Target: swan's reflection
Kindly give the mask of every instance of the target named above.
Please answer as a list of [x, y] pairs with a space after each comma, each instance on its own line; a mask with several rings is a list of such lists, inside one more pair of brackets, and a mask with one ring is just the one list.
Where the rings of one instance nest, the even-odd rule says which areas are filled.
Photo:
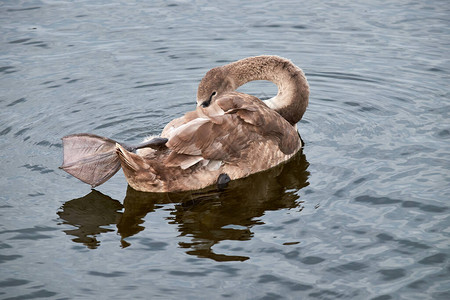
[[92, 249], [96, 248], [100, 244], [95, 237], [98, 234], [114, 230], [101, 227], [113, 224], [117, 224], [121, 218], [121, 212], [117, 212], [123, 208], [121, 203], [97, 191], [93, 190], [90, 193], [83, 197], [67, 201], [62, 207], [58, 214], [63, 221], [63, 224], [69, 224], [78, 228], [76, 229], [63, 231], [66, 233], [75, 236], [74, 242], [81, 243]]
[[129, 187], [123, 203], [124, 213], [117, 212], [123, 208], [120, 202], [98, 192], [94, 191], [84, 197], [66, 202], [58, 214], [66, 224], [71, 224], [79, 229], [65, 232], [78, 237], [72, 241], [83, 243], [91, 248], [99, 245], [94, 236], [110, 230], [100, 227], [110, 224], [117, 224], [118, 232], [122, 238], [122, 246], [129, 246], [126, 238], [132, 236], [145, 229], [143, 217], [168, 203], [176, 203], [170, 213], [169, 223], [177, 225], [181, 236], [193, 237], [189, 242], [179, 243], [180, 247], [187, 249], [187, 253], [195, 256], [211, 258], [217, 261], [240, 261], [248, 259], [243, 256], [231, 256], [213, 253], [212, 247], [219, 242], [225, 240], [248, 240], [252, 238], [251, 228], [255, 225], [262, 224], [259, 218], [266, 211], [287, 208], [294, 208], [300, 205], [298, 190], [308, 185], [308, 163], [303, 153], [299, 153], [287, 163], [261, 173], [255, 174], [247, 178], [230, 182], [229, 186], [223, 191], [212, 188], [192, 192], [174, 193], [148, 193], [138, 192]]

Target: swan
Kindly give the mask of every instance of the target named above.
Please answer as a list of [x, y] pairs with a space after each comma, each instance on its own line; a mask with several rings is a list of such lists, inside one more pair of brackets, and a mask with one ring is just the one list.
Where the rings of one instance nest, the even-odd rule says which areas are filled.
[[[297, 124], [301, 119], [307, 107], [309, 99], [309, 86], [303, 71], [289, 60], [278, 56], [270, 55], [263, 55], [243, 59], [209, 70], [200, 82], [197, 93], [197, 105], [195, 110], [188, 112], [183, 116], [168, 122], [159, 137], [152, 138], [137, 146], [124, 145], [109, 139], [91, 134], [80, 134], [70, 135], [63, 138], [64, 158], [62, 169], [94, 187], [106, 181], [121, 168], [129, 185], [137, 191], [150, 192], [171, 192], [201, 189], [214, 184], [225, 185], [231, 180], [242, 178], [269, 169], [287, 161], [301, 149], [302, 142], [297, 130]], [[279, 90], [275, 97], [262, 101], [258, 97], [235, 91], [241, 86], [253, 80], [266, 80], [275, 83]]]

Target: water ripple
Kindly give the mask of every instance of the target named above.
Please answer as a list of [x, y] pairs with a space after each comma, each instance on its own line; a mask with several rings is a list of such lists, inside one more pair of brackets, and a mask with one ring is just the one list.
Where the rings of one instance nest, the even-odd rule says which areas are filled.
[[[439, 1], [352, 1], [304, 2], [300, 7], [296, 1], [199, 1], [113, 1], [86, 0], [42, 2], [10, 1], [1, 6], [0, 101], [0, 155], [2, 162], [0, 206], [2, 298], [197, 298], [200, 293], [204, 298], [369, 299], [448, 299], [449, 258], [448, 227], [450, 169], [448, 83], [450, 78], [448, 8]], [[304, 70], [311, 86], [309, 107], [298, 127], [305, 144], [300, 159], [282, 170], [260, 174], [225, 191], [214, 190], [180, 194], [149, 195], [127, 190], [122, 172], [100, 187], [101, 193], [65, 176], [58, 168], [61, 156], [61, 137], [70, 133], [89, 132], [132, 143], [160, 132], [166, 123], [195, 107], [196, 90], [201, 77], [210, 69], [243, 57], [273, 53], [290, 59]], [[276, 94], [276, 86], [253, 82], [242, 89], [265, 100]]]

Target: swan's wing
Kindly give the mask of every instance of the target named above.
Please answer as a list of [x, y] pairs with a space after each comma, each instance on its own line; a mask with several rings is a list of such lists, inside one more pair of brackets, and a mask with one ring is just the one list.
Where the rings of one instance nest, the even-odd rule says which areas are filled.
[[252, 145], [264, 143], [271, 139], [279, 148], [272, 151], [281, 151], [285, 154], [290, 154], [297, 150], [300, 142], [298, 134], [294, 128], [276, 112], [270, 109], [258, 99], [249, 95], [233, 92], [221, 97], [215, 103], [223, 113], [217, 115], [217, 107], [213, 109], [215, 115], [208, 115], [208, 110], [202, 110], [198, 117], [174, 129], [171, 133], [167, 146], [173, 151], [166, 161], [168, 165], [178, 164], [186, 158], [196, 163], [202, 159], [213, 161], [234, 161], [248, 155], [252, 148]]
[[189, 111], [191, 112], [187, 112], [184, 116], [174, 119], [167, 124], [164, 128], [161, 134], [161, 137], [166, 138], [170, 137], [173, 134], [174, 130], [183, 125], [197, 118], [198, 118], [198, 116], [197, 111]]

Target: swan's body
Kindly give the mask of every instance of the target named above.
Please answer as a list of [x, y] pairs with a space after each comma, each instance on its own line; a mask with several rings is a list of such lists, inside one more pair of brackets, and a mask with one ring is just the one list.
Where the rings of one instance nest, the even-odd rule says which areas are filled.
[[[169, 139], [165, 148], [158, 150], [148, 148], [140, 149], [136, 154], [128, 151], [120, 145], [116, 146], [123, 170], [130, 186], [139, 191], [154, 192], [167, 192], [199, 189], [216, 183], [220, 174], [226, 174], [233, 180], [266, 170], [287, 160], [299, 151], [302, 145], [301, 140], [296, 129], [296, 124], [301, 118], [307, 107], [309, 94], [309, 87], [303, 71], [287, 60], [276, 56], [259, 56], [241, 60], [228, 65], [211, 69], [202, 80], [198, 89], [196, 110], [170, 122], [161, 133], [161, 137]], [[270, 80], [279, 86], [277, 96], [264, 102], [253, 96], [234, 91], [240, 86], [252, 80]]]
[[[201, 81], [198, 88], [196, 109], [168, 123], [159, 137], [134, 147], [121, 145], [112, 140], [90, 134], [75, 134], [63, 138], [64, 152], [64, 161], [62, 169], [94, 187], [103, 183], [116, 173], [121, 167], [130, 186], [136, 190], [150, 192], [168, 192], [200, 189], [224, 180], [243, 178], [251, 174], [269, 169], [289, 159], [300, 150], [302, 143], [295, 126], [302, 117], [308, 104], [309, 87], [303, 71], [286, 59], [276, 56], [258, 56], [240, 60], [227, 65], [211, 69]], [[254, 96], [236, 92], [237, 87], [254, 80], [270, 80], [278, 86], [278, 95], [263, 102]]]

